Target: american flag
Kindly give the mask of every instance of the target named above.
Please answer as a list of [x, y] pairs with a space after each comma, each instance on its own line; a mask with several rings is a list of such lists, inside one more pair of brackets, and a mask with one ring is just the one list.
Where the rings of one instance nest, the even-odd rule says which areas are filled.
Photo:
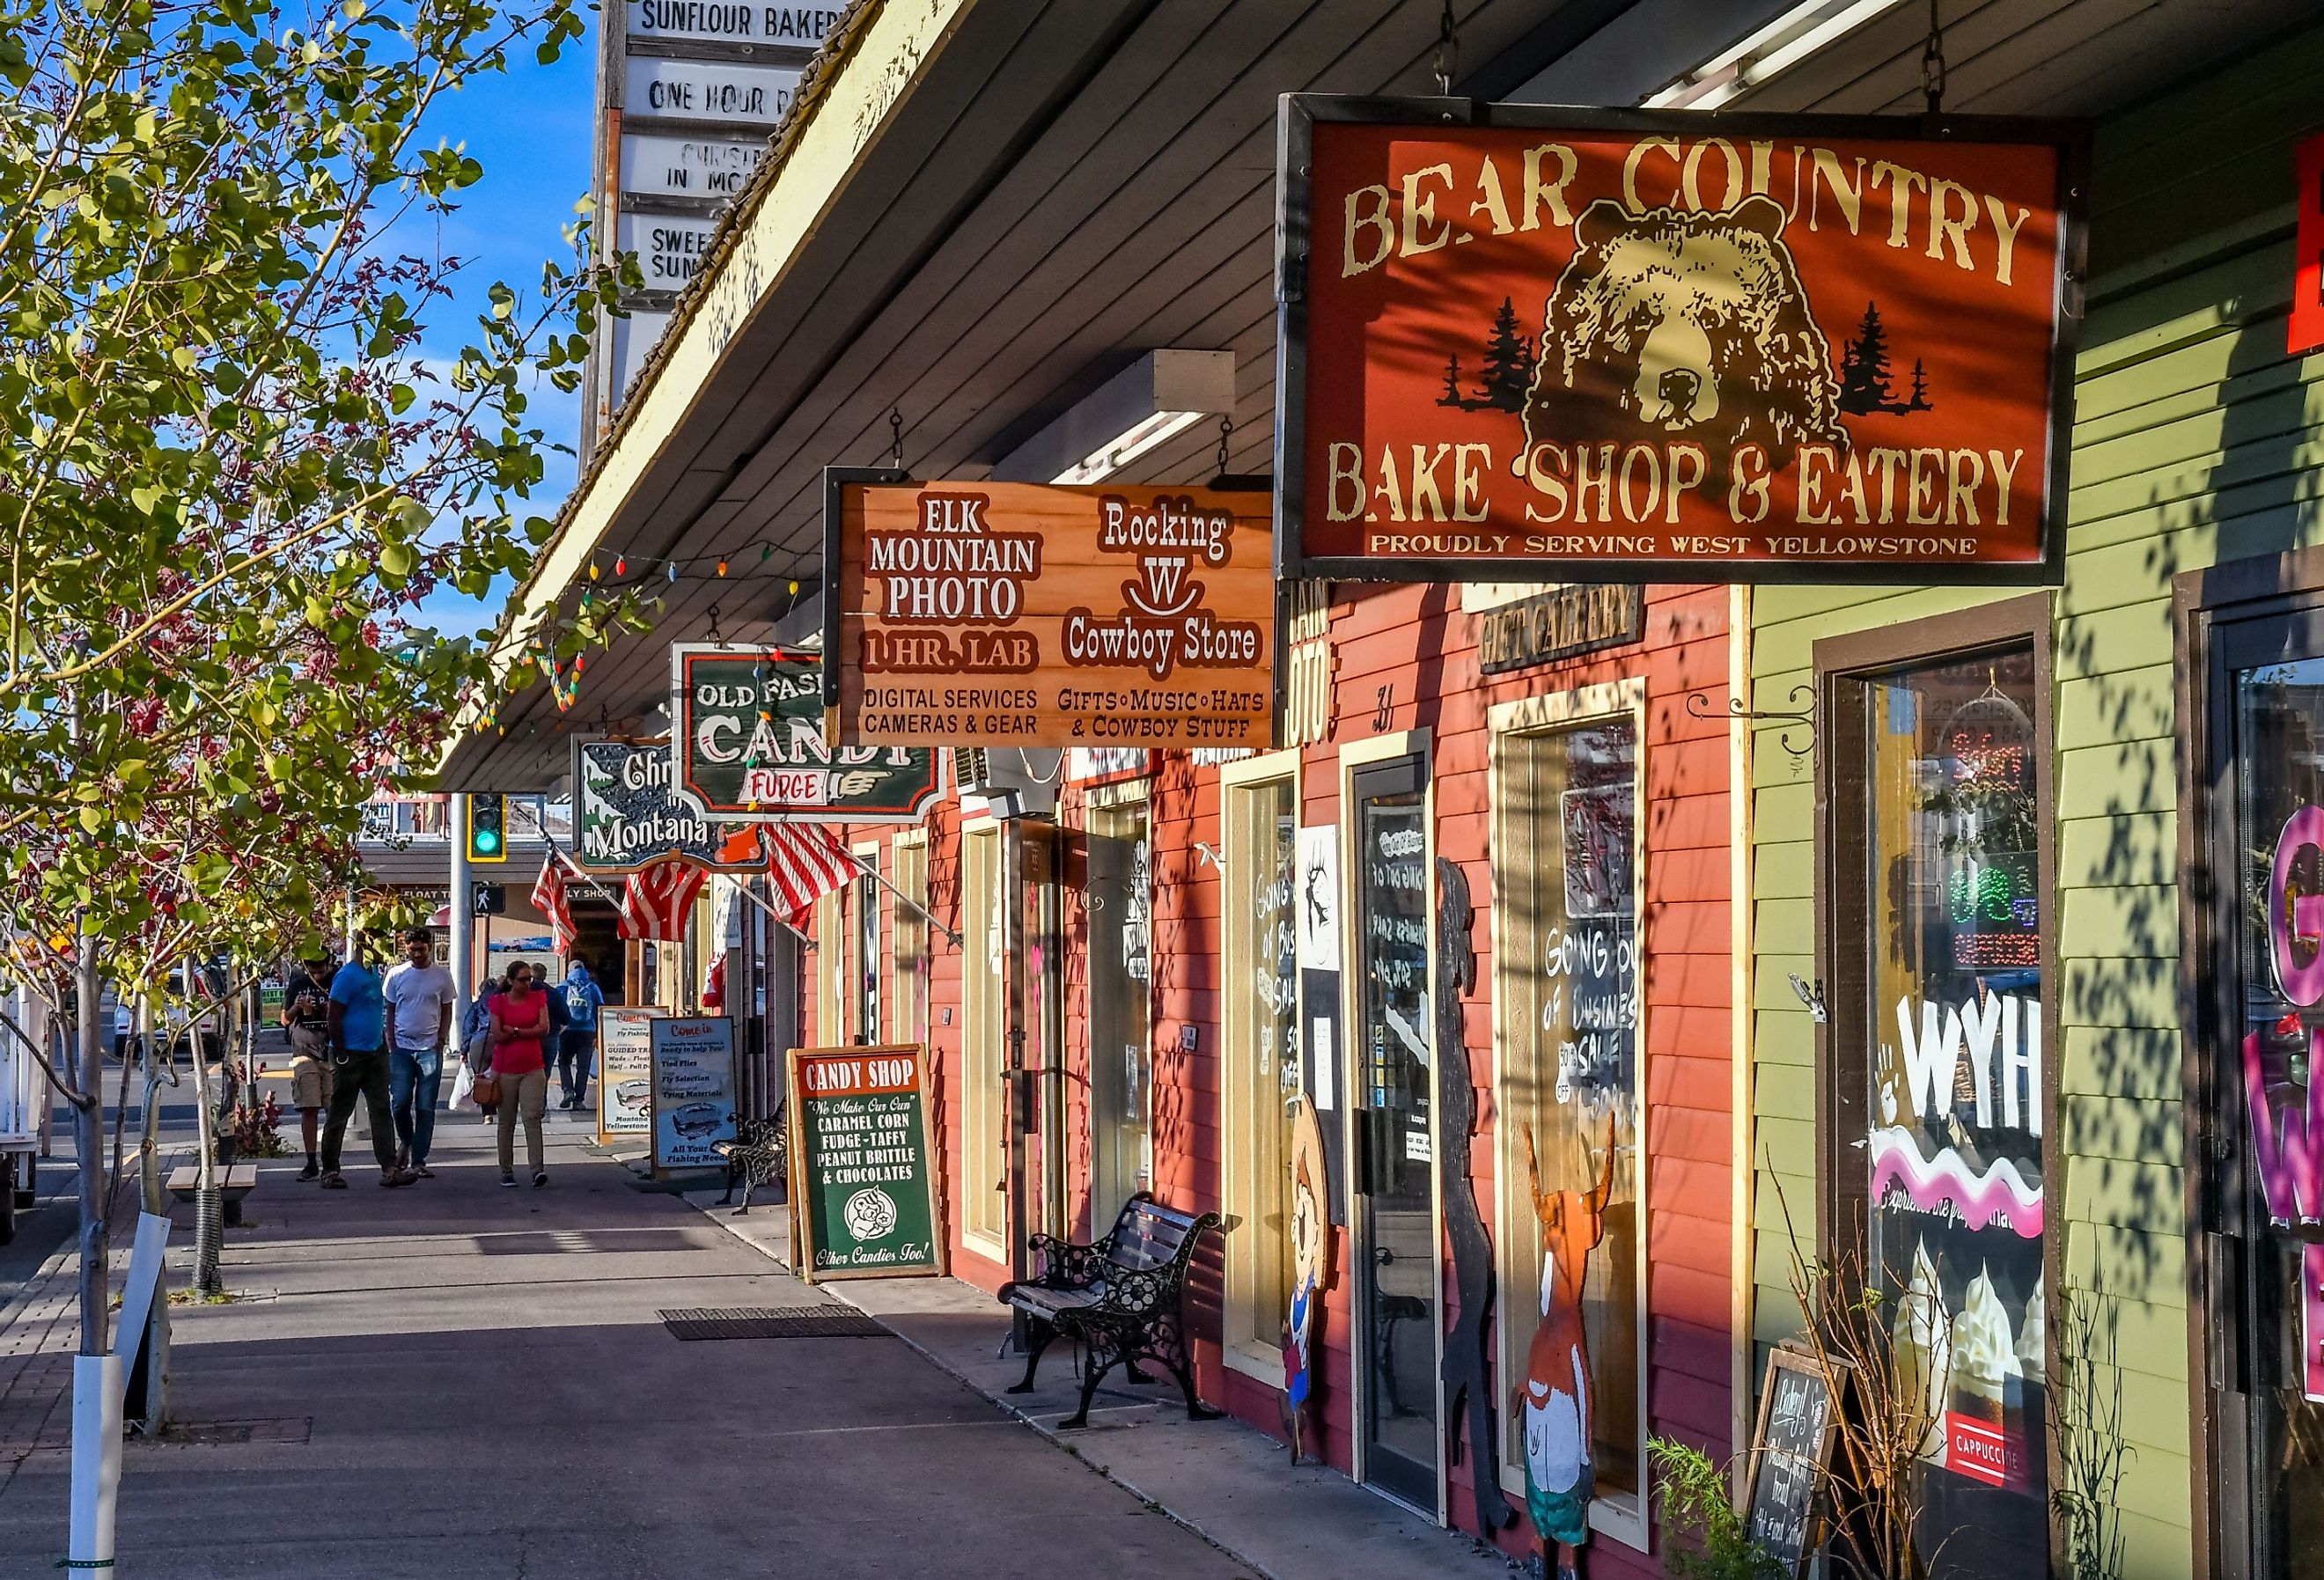
[[552, 855], [544, 859], [541, 870], [531, 892], [531, 904], [551, 925], [554, 952], [561, 956], [570, 954], [578, 935], [572, 919], [567, 887], [557, 858]]
[[821, 897], [840, 890], [858, 873], [857, 864], [826, 829], [817, 825], [777, 823], [763, 827], [769, 858], [769, 882], [775, 909], [788, 911], [796, 923]]
[[678, 860], [666, 858], [627, 876], [621, 899], [617, 933], [623, 939], [683, 940], [689, 911], [708, 877], [707, 872]]

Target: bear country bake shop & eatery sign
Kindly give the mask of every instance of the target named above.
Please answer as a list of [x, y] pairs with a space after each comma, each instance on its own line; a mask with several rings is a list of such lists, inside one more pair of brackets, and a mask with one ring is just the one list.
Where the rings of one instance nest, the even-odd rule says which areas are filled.
[[677, 795], [714, 821], [901, 823], [918, 822], [943, 792], [941, 754], [932, 750], [896, 746], [829, 746], [824, 726], [822, 667], [819, 657], [778, 650], [713, 644], [678, 644], [672, 647], [672, 735], [669, 760]]
[[924, 744], [1051, 746], [1259, 747], [1271, 744], [1276, 600], [1268, 495], [1175, 487], [896, 482], [891, 474], [826, 473], [826, 560], [834, 577], [826, 605], [825, 684], [835, 737], [851, 746]]
[[1291, 96], [1282, 114], [1278, 504], [1286, 576], [1407, 579], [2043, 581], [2061, 568], [2070, 351], [2079, 310], [2085, 147], [2080, 129], [2061, 124], [1954, 117], [1939, 122], [1609, 111]]

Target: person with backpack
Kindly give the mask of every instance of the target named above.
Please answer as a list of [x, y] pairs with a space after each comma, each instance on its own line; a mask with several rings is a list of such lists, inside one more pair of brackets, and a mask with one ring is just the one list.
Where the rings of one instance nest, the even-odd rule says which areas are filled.
[[569, 1110], [583, 1108], [594, 1068], [599, 1015], [604, 1002], [603, 992], [582, 962], [575, 961], [571, 966], [560, 991], [567, 1021], [560, 1036], [558, 1060], [558, 1077], [563, 1095], [559, 1107]]

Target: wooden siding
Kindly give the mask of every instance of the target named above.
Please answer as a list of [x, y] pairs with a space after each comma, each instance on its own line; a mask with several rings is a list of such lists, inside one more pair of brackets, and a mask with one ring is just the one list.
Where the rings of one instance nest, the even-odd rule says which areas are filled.
[[[1715, 708], [1727, 696], [1726, 592], [1723, 587], [1649, 587], [1642, 643], [1489, 679], [1480, 674], [1476, 617], [1463, 612], [1459, 588], [1439, 586], [1340, 587], [1329, 631], [1336, 657], [1337, 733], [1303, 755], [1303, 826], [1338, 824], [1341, 748], [1372, 735], [1428, 729], [1436, 854], [1463, 868], [1474, 904], [1478, 985], [1464, 1000], [1463, 1048], [1480, 1101], [1469, 1165], [1480, 1211], [1496, 1243], [1496, 1142], [1500, 1104], [1495, 1089], [1489, 708], [1498, 704], [1640, 676], [1648, 683], [1642, 753], [1645, 1137], [1646, 1156], [1647, 1429], [1729, 1453], [1729, 748], [1725, 724], [1688, 715], [1685, 696], [1701, 688]], [[1342, 1234], [1342, 1274], [1332, 1292], [1318, 1382], [1330, 1463], [1349, 1467], [1347, 1235]], [[1660, 1562], [1601, 1533], [1591, 1545], [1593, 1574], [1658, 1575]], [[1532, 1325], [1534, 1280], [1503, 1270], [1494, 1320]], [[1473, 1464], [1461, 1443], [1461, 1463], [1447, 1465], [1452, 1525], [1474, 1529]], [[1531, 1553], [1532, 1532], [1523, 1519], [1500, 1535], [1505, 1551]], [[1512, 1381], [1495, 1363], [1493, 1410], [1504, 1419]], [[1392, 687], [1388, 729], [1372, 729], [1382, 686]], [[1273, 1431], [1271, 1392], [1266, 1413], [1245, 1418]], [[1445, 1326], [1458, 1315], [1448, 1286]]]
[[[2191, 1573], [2189, 1438], [2176, 864], [2176, 740], [2168, 600], [2174, 574], [2223, 560], [2324, 541], [2315, 506], [2324, 448], [2324, 356], [2288, 359], [2282, 350], [2293, 260], [2287, 235], [2292, 137], [2319, 120], [2311, 87], [2324, 69], [2324, 35], [2311, 32], [2100, 131], [2096, 150], [2092, 256], [2112, 271], [2097, 278], [2078, 366], [2066, 577], [2055, 603], [2052, 783], [2057, 818], [2061, 1113], [2064, 1178], [2050, 1186], [2068, 1279], [2119, 1294], [2126, 1419], [2136, 1450], [2120, 1493], [2130, 1575], [2161, 1579]], [[1763, 1344], [1794, 1330], [1778, 1182], [1802, 1237], [1812, 1236], [1815, 1076], [1810, 1024], [1784, 978], [1812, 975], [1812, 764], [1778, 750], [1770, 726], [1754, 755], [1755, 907], [1756, 1336]], [[1784, 708], [1819, 638], [1944, 612], [1993, 596], [1966, 590], [1765, 587], [1754, 600], [1754, 706]], [[2201, 190], [2195, 212], [2214, 229], [2209, 251], [2158, 192]]]

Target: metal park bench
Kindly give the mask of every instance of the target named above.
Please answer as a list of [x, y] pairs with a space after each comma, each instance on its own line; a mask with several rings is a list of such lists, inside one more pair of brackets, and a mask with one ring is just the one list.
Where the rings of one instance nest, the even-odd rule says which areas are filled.
[[1192, 1215], [1160, 1205], [1142, 1192], [1129, 1198], [1110, 1234], [1090, 1245], [1072, 1244], [1045, 1234], [1031, 1235], [1028, 1246], [1041, 1261], [1038, 1278], [1003, 1286], [998, 1298], [1027, 1317], [1028, 1366], [1023, 1381], [1008, 1391], [1030, 1391], [1042, 1352], [1059, 1335], [1082, 1342], [1089, 1352], [1077, 1412], [1061, 1426], [1083, 1428], [1098, 1383], [1113, 1366], [1122, 1363], [1130, 1381], [1148, 1381], [1137, 1370], [1139, 1358], [1150, 1359], [1173, 1373], [1182, 1390], [1190, 1419], [1215, 1418], [1221, 1412], [1202, 1406], [1195, 1394], [1180, 1307], [1186, 1273], [1199, 1234], [1222, 1227], [1218, 1214]]
[[785, 1117], [780, 1112], [766, 1119], [737, 1119], [735, 1140], [713, 1143], [712, 1150], [727, 1161], [726, 1190], [718, 1206], [732, 1202], [738, 1179], [742, 1184], [742, 1199], [733, 1215], [744, 1215], [748, 1211], [754, 1190], [770, 1180], [784, 1178], [787, 1168], [787, 1136]]

